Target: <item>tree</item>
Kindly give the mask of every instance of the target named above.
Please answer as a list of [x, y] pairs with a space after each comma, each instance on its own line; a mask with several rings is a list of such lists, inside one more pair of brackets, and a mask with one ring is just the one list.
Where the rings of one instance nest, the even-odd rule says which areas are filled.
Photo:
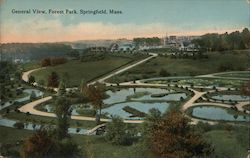
[[91, 85], [87, 86], [85, 92], [88, 98], [89, 98], [93, 105], [95, 109], [99, 109], [99, 116], [97, 116], [97, 120], [96, 120], [98, 124], [100, 122], [101, 110], [103, 105], [103, 101], [102, 101], [104, 98], [105, 87], [104, 87], [100, 84], [94, 84], [96, 85]]
[[161, 157], [176, 158], [174, 157], [183, 158], [187, 158], [197, 156], [203, 156], [208, 155], [212, 152], [210, 145], [205, 142], [202, 138], [200, 134], [194, 132], [189, 124], [189, 120], [183, 116], [180, 112], [174, 111], [169, 111], [167, 116], [159, 120], [154, 122], [152, 127], [149, 131], [148, 139], [147, 142], [153, 154], [157, 157]]
[[69, 124], [69, 120], [71, 115], [70, 103], [69, 100], [64, 97], [59, 96], [56, 100], [55, 103], [55, 113], [58, 119], [57, 130], [56, 129], [57, 137], [60, 140], [69, 136], [68, 133]]
[[36, 95], [35, 91], [32, 91], [30, 95], [30, 101], [31, 101], [35, 100], [37, 96]]
[[165, 77], [170, 76], [170, 73], [166, 71], [166, 70], [162, 68], [159, 72], [159, 74], [161, 77]]
[[59, 85], [57, 94], [60, 96], [64, 96], [66, 93], [66, 87], [63, 81], [61, 81]]
[[57, 73], [53, 71], [48, 77], [48, 87], [58, 87], [59, 83], [59, 77]]
[[[84, 90], [86, 88], [87, 84], [85, 80], [83, 79], [82, 78], [80, 85], [80, 92], [83, 93], [84, 93]], [[82, 94], [84, 95], [86, 94]]]
[[64, 72], [62, 75], [62, 80], [64, 83], [66, 87], [68, 87], [70, 83], [70, 77], [68, 73], [69, 72]]
[[110, 141], [112, 144], [119, 145], [128, 145], [132, 144], [133, 140], [133, 136], [132, 135], [127, 129], [126, 125], [120, 117], [116, 116], [114, 116], [111, 122], [107, 123], [106, 130], [107, 128], [107, 134], [105, 136], [106, 140]]
[[26, 140], [24, 141], [21, 152], [21, 157], [24, 158], [42, 158], [47, 157], [45, 158], [50, 158], [54, 157], [54, 153], [55, 153], [57, 147], [55, 142], [49, 135], [47, 131], [43, 130], [38, 130], [37, 132]]
[[244, 95], [246, 95], [250, 96], [250, 81], [249, 83], [242, 85], [241, 89], [241, 93]]
[[35, 77], [31, 75], [30, 77], [29, 75], [28, 82], [29, 83], [31, 84], [35, 82]]
[[41, 61], [41, 65], [42, 67], [51, 66], [51, 62], [50, 58], [46, 58]]

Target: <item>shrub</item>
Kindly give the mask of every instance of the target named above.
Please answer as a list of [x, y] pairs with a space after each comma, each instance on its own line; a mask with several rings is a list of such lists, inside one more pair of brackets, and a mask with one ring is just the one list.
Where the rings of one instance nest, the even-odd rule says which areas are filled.
[[13, 126], [18, 129], [23, 129], [24, 127], [24, 123], [20, 122], [16, 122]]

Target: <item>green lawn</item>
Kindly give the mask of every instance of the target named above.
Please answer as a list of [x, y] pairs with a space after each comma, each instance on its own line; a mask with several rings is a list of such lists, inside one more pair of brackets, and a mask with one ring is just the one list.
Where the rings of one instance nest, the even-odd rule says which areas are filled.
[[136, 158], [140, 158], [142, 157], [147, 158], [147, 157], [146, 153], [142, 153], [141, 146], [140, 146], [137, 144], [129, 146], [112, 145], [111, 143], [107, 142], [103, 136], [89, 136], [77, 135], [73, 135], [73, 139], [81, 146], [81, 149], [83, 149], [86, 155], [85, 157], [90, 158], [132, 158], [130, 157]]
[[19, 67], [20, 68], [24, 71], [29, 71], [27, 70], [35, 69], [41, 67], [41, 66], [39, 61], [31, 61], [29, 62], [20, 64]]
[[[215, 151], [215, 154], [220, 158], [246, 158], [247, 156], [247, 146], [241, 145], [241, 143], [237, 138], [235, 135], [234, 131], [228, 132], [230, 131], [220, 130], [213, 130], [215, 131], [211, 131], [204, 134], [204, 138], [211, 142], [214, 147]], [[246, 132], [245, 135], [245, 140], [248, 140], [249, 142], [249, 135], [248, 137]], [[243, 133], [239, 133], [242, 134], [243, 136]]]
[[133, 61], [133, 59], [132, 58], [128, 58], [115, 56], [106, 56], [104, 60], [89, 62], [85, 62], [75, 61], [77, 60], [67, 62], [66, 64], [60, 65], [53, 67], [49, 67], [45, 69], [32, 73], [32, 75], [34, 75], [36, 79], [36, 81], [43, 80], [44, 80], [46, 84], [47, 80], [47, 79], [50, 73], [53, 71], [57, 72], [59, 75], [59, 77], [61, 77], [67, 73], [68, 79], [69, 77], [69, 81], [68, 85], [71, 87], [72, 86], [79, 86], [81, 80], [84, 79], [85, 81], [89, 81], [99, 76], [109, 72], [129, 62]]
[[[106, 141], [103, 136], [93, 136], [75, 135], [71, 135], [74, 141], [76, 141], [80, 149], [85, 152], [85, 157], [90, 158], [92, 157], [97, 158], [104, 158], [108, 157], [117, 158], [129, 158], [131, 157], [136, 158], [145, 157], [145, 158], [149, 157], [149, 152], [143, 148], [143, 147], [140, 143], [136, 143], [130, 146], [125, 146], [113, 145]], [[214, 148], [214, 153], [209, 157], [213, 158], [215, 157], [224, 158], [246, 158], [248, 141], [249, 137], [246, 129], [241, 129], [237, 130], [214, 130], [204, 133], [204, 137]], [[16, 144], [18, 141], [23, 140], [29, 136], [33, 133], [32, 131], [15, 129], [13, 128], [4, 127], [0, 126], [0, 137], [1, 143], [11, 145], [11, 148], [8, 149], [12, 151], [20, 151], [20, 145]]]
[[175, 59], [170, 57], [159, 56], [149, 61], [131, 69], [125, 72], [117, 77], [120, 81], [127, 81], [135, 79], [149, 78], [154, 77], [159, 77], [159, 73], [161, 69], [165, 69], [172, 76], [192, 76], [220, 72], [221, 66], [231, 67], [227, 70], [245, 70], [250, 67], [250, 50], [245, 51], [238, 51], [219, 53], [221, 52], [208, 52], [208, 59], [187, 59], [179, 58]]
[[228, 77], [242, 78], [250, 78], [250, 72], [246, 73], [230, 73], [217, 75], [215, 76]]

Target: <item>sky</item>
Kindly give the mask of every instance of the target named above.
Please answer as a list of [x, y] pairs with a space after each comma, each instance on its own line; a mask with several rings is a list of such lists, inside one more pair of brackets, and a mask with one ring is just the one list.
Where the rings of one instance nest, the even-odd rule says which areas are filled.
[[[19, 42], [52, 42], [71, 41], [84, 40], [107, 39], [113, 39], [126, 38], [131, 39], [135, 37], [163, 37], [166, 35], [201, 35], [207, 33], [218, 33], [231, 32], [237, 30], [241, 31], [245, 27], [249, 28], [250, 18], [250, 3], [246, 2], [249, 0], [71, 0], [18, 0], [0, 0], [0, 39], [1, 43]], [[80, 10], [105, 10], [109, 13], [110, 9], [121, 11], [122, 14], [80, 14]], [[76, 10], [79, 14], [50, 14], [49, 9], [56, 10]], [[30, 10], [31, 14], [20, 14], [12, 13], [13, 10]], [[33, 14], [32, 9], [45, 10], [47, 14]]]

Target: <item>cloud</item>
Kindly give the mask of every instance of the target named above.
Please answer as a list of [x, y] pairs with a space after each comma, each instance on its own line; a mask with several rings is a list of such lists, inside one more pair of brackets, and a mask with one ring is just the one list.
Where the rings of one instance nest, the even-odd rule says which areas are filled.
[[177, 28], [173, 26], [165, 24], [159, 23], [142, 24], [142, 25], [131, 23], [122, 24], [118, 24], [98, 22], [82, 22], [77, 24], [73, 24], [65, 26], [62, 23], [59, 19], [55, 19], [49, 20], [43, 18], [39, 18], [35, 19], [31, 18], [29, 19], [23, 20], [17, 23], [16, 21], [6, 20], [2, 26], [2, 39], [3, 43], [14, 42], [50, 42], [71, 41], [87, 39], [87, 40], [102, 39], [113, 39], [126, 38], [131, 39], [135, 37], [156, 37], [154, 36], [163, 37], [167, 32], [169, 36], [170, 35], [199, 35], [203, 34], [207, 32], [217, 32], [219, 33], [235, 31], [235, 28], [216, 28], [208, 26], [206, 28], [198, 29], [193, 29], [185, 30], [185, 28]]

